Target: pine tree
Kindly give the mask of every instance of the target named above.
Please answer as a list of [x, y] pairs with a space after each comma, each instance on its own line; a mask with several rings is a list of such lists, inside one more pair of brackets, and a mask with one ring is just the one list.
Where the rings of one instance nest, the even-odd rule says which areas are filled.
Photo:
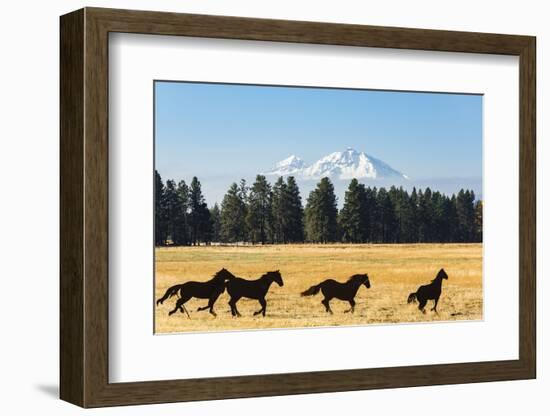
[[304, 242], [304, 211], [300, 194], [299, 188], [294, 177], [292, 176], [287, 177], [286, 189], [284, 193], [285, 197], [285, 209], [287, 213], [286, 218], [284, 235], [285, 233], [285, 240], [289, 242]]
[[373, 188], [367, 187], [365, 191], [365, 198], [364, 209], [362, 214], [364, 218], [365, 230], [365, 240], [368, 242], [376, 242], [380, 241], [380, 225], [378, 221], [378, 213], [377, 190], [376, 186]]
[[342, 240], [345, 242], [358, 243], [366, 241], [366, 231], [367, 229], [365, 212], [366, 208], [366, 195], [365, 186], [361, 184], [355, 178], [352, 179], [346, 192], [344, 204], [339, 216], [339, 224], [342, 235]]
[[248, 197], [248, 209], [246, 217], [246, 222], [248, 227], [250, 239], [253, 243], [258, 243], [265, 244], [271, 236], [271, 186], [267, 181], [265, 176], [261, 175], [257, 175], [255, 181], [250, 189]]
[[480, 242], [484, 241], [483, 240], [483, 203], [481, 200], [477, 200], [475, 204], [475, 241]]
[[393, 206], [394, 214], [393, 219], [395, 222], [390, 238], [394, 243], [399, 243], [403, 242], [404, 236], [404, 226], [405, 212], [407, 207], [408, 201], [408, 196], [406, 192], [402, 187], [398, 188], [392, 185], [388, 193], [391, 202]]
[[221, 241], [233, 243], [246, 240], [246, 226], [245, 222], [246, 212], [246, 206], [241, 196], [241, 191], [239, 187], [236, 183], [233, 183], [224, 197], [221, 205], [220, 222], [220, 231]]
[[334, 193], [334, 187], [329, 178], [325, 177], [317, 184], [316, 189], [311, 192], [308, 198], [305, 210], [305, 228], [308, 241], [322, 243], [333, 242], [337, 240], [337, 208], [336, 197]]
[[283, 177], [279, 177], [273, 186], [272, 193], [271, 215], [272, 223], [272, 235], [274, 243], [287, 243], [288, 239], [286, 234], [289, 220], [289, 213], [287, 185], [284, 181]]
[[209, 210], [206, 202], [203, 202], [200, 207], [199, 216], [199, 234], [198, 232], [199, 239], [199, 243], [201, 241], [208, 245], [211, 243], [213, 234], [213, 226], [210, 214], [210, 210]]
[[418, 241], [422, 243], [427, 243], [432, 241], [433, 223], [433, 216], [432, 191], [428, 186], [423, 193], [420, 189], [418, 196], [419, 201], [418, 206], [418, 220], [419, 224], [418, 229]]
[[469, 189], [466, 193], [468, 202], [467, 206], [468, 208], [468, 227], [470, 231], [469, 234], [468, 242], [477, 242], [476, 231], [476, 217], [475, 204], [476, 200], [474, 191]]
[[192, 245], [196, 245], [200, 243], [201, 240], [205, 242], [205, 231], [208, 211], [202, 192], [201, 185], [197, 177], [193, 177], [189, 189], [189, 211], [188, 220], [190, 232], [190, 241]]
[[173, 217], [171, 219], [172, 226], [171, 227], [171, 236], [173, 244], [178, 245], [185, 245], [189, 244], [188, 220], [187, 217], [189, 191], [185, 181], [181, 180], [178, 184], [175, 190], [177, 202], [176, 206], [172, 213]]
[[238, 192], [239, 196], [246, 206], [248, 203], [248, 198], [250, 189], [246, 183], [246, 179], [241, 179], [239, 183]]
[[250, 189], [247, 184], [245, 179], [241, 179], [239, 185], [239, 189], [238, 194], [244, 207], [243, 220], [244, 220], [243, 224], [244, 224], [241, 232], [242, 236], [241, 241], [246, 242], [249, 240], [249, 232], [248, 225], [246, 221], [246, 217], [248, 213], [249, 193]]
[[465, 242], [474, 241], [475, 219], [474, 203], [475, 197], [473, 191], [465, 190], [462, 189], [458, 192], [456, 200], [457, 220], [458, 220], [457, 227], [457, 236], [459, 242]]
[[399, 225], [399, 242], [406, 243], [410, 243], [417, 242], [417, 218], [416, 205], [417, 197], [415, 188], [414, 188], [410, 195], [404, 190], [400, 188], [399, 202], [399, 206], [397, 209], [397, 214]]
[[176, 183], [172, 180], [167, 180], [165, 190], [165, 206], [166, 220], [167, 228], [166, 226], [167, 235], [173, 244], [175, 244], [174, 240], [174, 236], [176, 232], [178, 216], [179, 216], [180, 206], [177, 191]]
[[399, 243], [401, 238], [402, 214], [401, 192], [397, 187], [392, 185], [388, 191], [388, 196], [391, 202], [393, 209], [393, 216], [394, 224], [392, 232], [390, 236], [390, 241], [394, 243]]
[[419, 241], [418, 232], [418, 194], [415, 186], [410, 194], [409, 201], [407, 211], [407, 217], [405, 221], [406, 225], [406, 231], [407, 241], [415, 243]]
[[443, 229], [441, 233], [442, 237], [440, 242], [453, 242], [454, 236], [454, 231], [456, 224], [456, 207], [455, 207], [452, 199], [445, 195], [444, 194], [442, 202], [443, 208], [442, 206]]
[[444, 198], [440, 192], [436, 191], [432, 193], [432, 199], [431, 203], [432, 209], [432, 229], [430, 230], [431, 242], [444, 242], [446, 239], [446, 230], [447, 224], [445, 216], [444, 207]]
[[155, 246], [161, 246], [166, 244], [167, 235], [166, 224], [166, 212], [165, 189], [162, 179], [160, 175], [156, 169], [155, 172], [155, 180], [154, 184], [155, 198]]
[[216, 202], [210, 210], [210, 214], [212, 233], [211, 240], [214, 242], [221, 242], [221, 215], [219, 206]]
[[449, 242], [460, 242], [459, 236], [459, 232], [457, 208], [457, 199], [454, 193], [449, 200], [447, 207], [447, 219], [449, 226]]
[[398, 228], [397, 219], [395, 213], [395, 208], [389, 194], [385, 188], [381, 188], [378, 193], [377, 199], [378, 211], [378, 220], [381, 233], [381, 242], [386, 243], [393, 243], [396, 241]]

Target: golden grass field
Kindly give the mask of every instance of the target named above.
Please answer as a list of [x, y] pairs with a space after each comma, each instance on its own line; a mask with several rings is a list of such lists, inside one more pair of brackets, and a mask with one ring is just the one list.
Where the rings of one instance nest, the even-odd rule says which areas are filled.
[[[482, 267], [482, 244], [437, 244], [359, 245], [337, 244], [325, 245], [302, 244], [298, 245], [248, 246], [235, 247], [227, 246], [172, 247], [156, 248], [156, 272], [155, 291], [156, 299], [160, 298], [169, 286], [191, 280], [208, 281], [215, 272], [224, 267], [237, 276], [254, 280], [267, 271], [280, 269], [285, 286], [272, 285], [267, 295], [267, 317], [251, 315], [261, 307], [256, 300], [241, 299], [237, 305], [243, 317], [235, 318], [231, 316], [227, 293], [222, 294], [215, 305], [216, 318], [206, 311], [196, 312], [197, 307], [207, 305], [207, 300], [193, 299], [186, 303], [191, 319], [179, 312], [168, 317], [168, 312], [173, 309], [177, 297], [172, 297], [159, 306], [155, 306], [155, 333], [208, 331], [353, 325], [462, 320], [481, 320], [483, 312]], [[354, 314], [343, 313], [349, 304], [333, 298], [331, 305], [334, 315], [327, 314], [321, 304], [322, 294], [311, 297], [301, 297], [300, 292], [330, 277], [343, 282], [350, 276], [357, 273], [369, 273], [371, 289], [361, 286], [355, 299], [357, 303]], [[443, 266], [450, 278], [444, 281], [438, 308], [439, 314], [430, 311], [433, 301], [429, 301], [424, 315], [417, 308], [417, 304], [406, 304], [407, 296], [422, 284], [428, 284]]]

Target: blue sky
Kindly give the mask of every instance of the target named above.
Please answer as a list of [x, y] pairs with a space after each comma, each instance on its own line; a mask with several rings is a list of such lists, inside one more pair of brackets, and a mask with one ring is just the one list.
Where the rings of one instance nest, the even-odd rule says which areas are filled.
[[163, 179], [169, 178], [190, 180], [193, 175], [199, 176], [204, 188], [208, 181], [226, 177], [233, 181], [271, 169], [278, 161], [294, 153], [310, 164], [329, 153], [352, 147], [382, 160], [415, 180], [426, 181], [445, 178], [460, 182], [460, 178], [482, 180], [482, 96], [472, 95], [290, 87], [172, 82], [156, 81], [155, 89], [155, 164]]

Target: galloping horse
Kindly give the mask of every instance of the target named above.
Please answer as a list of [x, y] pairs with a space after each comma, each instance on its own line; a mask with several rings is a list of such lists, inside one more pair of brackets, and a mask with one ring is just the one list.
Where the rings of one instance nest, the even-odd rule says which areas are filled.
[[436, 277], [430, 284], [426, 285], [420, 286], [416, 292], [410, 294], [407, 300], [407, 303], [419, 302], [418, 309], [426, 314], [425, 307], [428, 300], [434, 300], [434, 305], [431, 311], [435, 311], [437, 315], [437, 307], [438, 301], [440, 297], [442, 289], [442, 279], [448, 279], [448, 276], [442, 267], [438, 273]]
[[230, 278], [226, 285], [227, 291], [230, 296], [229, 304], [231, 308], [232, 315], [240, 317], [241, 315], [238, 310], [236, 304], [242, 297], [258, 300], [261, 306], [260, 310], [254, 312], [254, 316], [261, 313], [265, 318], [266, 312], [266, 302], [265, 297], [272, 283], [276, 282], [279, 286], [283, 286], [283, 281], [279, 270], [266, 273], [256, 280], [247, 280], [237, 277]]
[[333, 279], [327, 279], [317, 285], [312, 286], [301, 294], [301, 296], [311, 296], [315, 295], [321, 291], [324, 296], [324, 298], [321, 303], [325, 306], [326, 312], [333, 313], [332, 309], [330, 307], [330, 300], [336, 298], [341, 300], [348, 301], [350, 305], [350, 309], [346, 310], [345, 313], [349, 312], [353, 313], [356, 304], [354, 299], [360, 286], [364, 284], [366, 288], [370, 288], [370, 282], [367, 274], [355, 274], [348, 279], [346, 283], [340, 283]]
[[215, 303], [218, 298], [225, 290], [225, 282], [230, 279], [236, 277], [224, 268], [223, 268], [215, 274], [211, 280], [204, 282], [191, 281], [168, 288], [164, 296], [157, 300], [157, 305], [161, 304], [167, 299], [175, 295], [179, 292], [180, 296], [176, 303], [175, 308], [168, 313], [171, 315], [179, 309], [182, 313], [184, 312], [190, 317], [188, 312], [184, 305], [189, 300], [193, 297], [203, 299], [209, 299], [207, 306], [198, 308], [198, 311], [208, 309], [213, 316], [217, 316], [213, 308]]

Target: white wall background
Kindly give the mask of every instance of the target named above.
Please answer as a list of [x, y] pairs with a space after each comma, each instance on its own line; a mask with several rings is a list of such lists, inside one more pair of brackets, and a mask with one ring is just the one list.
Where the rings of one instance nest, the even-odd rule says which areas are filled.
[[542, 192], [549, 170], [542, 165], [550, 162], [550, 148], [544, 128], [545, 103], [550, 101], [549, 79], [550, 29], [545, 2], [531, 0], [515, 1], [400, 1], [368, 2], [364, 1], [228, 0], [224, 2], [212, 0], [166, 0], [82, 1], [54, 0], [46, 2], [20, 0], [16, 2], [4, 2], [0, 16], [0, 42], [2, 57], [0, 64], [0, 188], [3, 192], [0, 207], [0, 308], [2, 339], [0, 346], [0, 410], [5, 414], [77, 414], [81, 409], [58, 400], [58, 162], [58, 123], [59, 53], [58, 16], [84, 6], [96, 6], [287, 19], [537, 35], [538, 45], [538, 196], [538, 301], [539, 359], [538, 380], [345, 393], [281, 397], [91, 410], [87, 414], [191, 414], [195, 415], [226, 414], [253, 414], [274, 415], [304, 412], [327, 415], [343, 411], [353, 413], [421, 415], [433, 413], [441, 415], [488, 414], [547, 414], [549, 408], [550, 366], [544, 351], [549, 332], [543, 330], [548, 314], [543, 302], [550, 299], [550, 285], [544, 283], [543, 244], [550, 236], [550, 230], [541, 213], [549, 207], [548, 192]]

